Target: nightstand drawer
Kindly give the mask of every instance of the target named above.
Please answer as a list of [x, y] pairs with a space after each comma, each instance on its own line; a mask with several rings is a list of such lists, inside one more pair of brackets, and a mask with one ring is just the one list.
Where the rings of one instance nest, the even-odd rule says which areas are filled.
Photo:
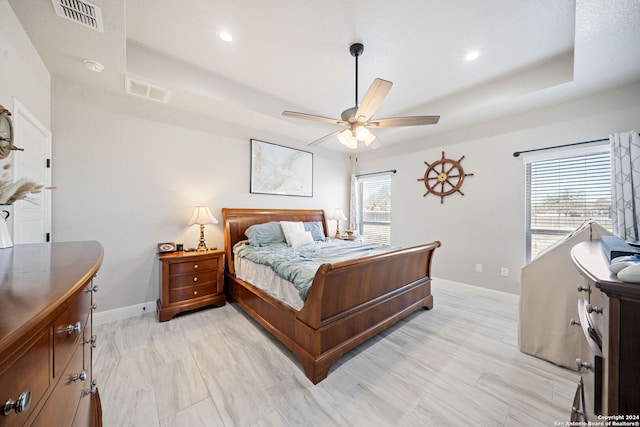
[[182, 288], [180, 289], [172, 290], [170, 293], [170, 302], [178, 302], [190, 299], [197, 298], [204, 296], [209, 295], [216, 293], [217, 289], [214, 283], [208, 283], [200, 285]]
[[173, 276], [170, 283], [169, 288], [173, 290], [174, 289], [183, 287], [188, 286], [194, 286], [211, 282], [215, 283], [217, 279], [217, 272], [213, 270], [192, 274], [187, 274], [179, 276]]
[[169, 273], [171, 276], [181, 274], [197, 272], [207, 270], [218, 270], [218, 258], [214, 258], [198, 261], [193, 261], [177, 263], [172, 263], [170, 266]]

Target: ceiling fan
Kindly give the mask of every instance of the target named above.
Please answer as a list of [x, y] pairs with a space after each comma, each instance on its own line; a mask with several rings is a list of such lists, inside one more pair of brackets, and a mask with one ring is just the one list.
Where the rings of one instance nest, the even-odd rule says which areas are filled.
[[318, 145], [336, 136], [340, 142], [349, 148], [356, 149], [359, 142], [363, 142], [367, 147], [376, 148], [382, 145], [374, 134], [370, 132], [368, 128], [382, 128], [429, 125], [438, 123], [440, 116], [412, 116], [377, 119], [371, 119], [380, 106], [394, 83], [380, 78], [375, 79], [363, 97], [362, 101], [358, 106], [358, 57], [362, 55], [365, 47], [360, 42], [350, 45], [350, 53], [355, 59], [355, 102], [356, 106], [349, 108], [342, 112], [340, 120], [311, 114], [289, 111], [283, 111], [282, 116], [297, 118], [341, 125], [345, 127], [308, 144], [310, 146]]

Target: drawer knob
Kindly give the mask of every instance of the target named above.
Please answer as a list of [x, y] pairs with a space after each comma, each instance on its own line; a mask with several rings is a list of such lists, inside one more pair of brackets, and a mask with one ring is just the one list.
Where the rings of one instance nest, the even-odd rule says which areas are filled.
[[92, 292], [98, 292], [98, 285], [94, 285], [94, 286], [90, 287], [85, 291], [89, 293]]
[[74, 332], [76, 333], [80, 333], [81, 329], [81, 322], [78, 322], [74, 325], [68, 325], [65, 330], [68, 335], [70, 335]]
[[26, 391], [21, 393], [17, 400], [10, 399], [6, 401], [3, 407], [2, 413], [3, 417], [8, 415], [13, 411], [18, 414], [23, 412], [27, 410], [30, 404], [31, 395], [30, 391]]
[[582, 368], [584, 368], [590, 371], [593, 371], [593, 367], [591, 363], [583, 361], [582, 359], [578, 358], [576, 358], [576, 364], [578, 372], [580, 372]]
[[590, 304], [588, 304], [586, 308], [587, 312], [589, 313], [593, 313], [593, 312], [601, 314], [603, 313], [603, 309], [602, 307], [594, 306]]
[[576, 321], [576, 320], [572, 318], [569, 323], [573, 326], [577, 325], [581, 325], [579, 321]]
[[87, 377], [87, 375], [86, 371], [83, 370], [82, 372], [78, 374], [74, 374], [71, 378], [71, 381], [74, 382], [79, 381], [77, 380], [85, 381]]
[[92, 310], [96, 310], [97, 308], [97, 304], [95, 303], [91, 305], [90, 308]]
[[92, 348], [96, 348], [97, 344], [96, 342], [97, 338], [97, 336], [96, 335], [92, 335], [90, 339], [83, 339], [83, 344], [90, 344]]
[[195, 297], [198, 293], [198, 291], [196, 290], [194, 290], [193, 294]]
[[580, 284], [578, 284], [577, 287], [578, 292], [586, 292], [591, 293], [591, 289], [590, 286], [586, 286], [586, 287]]
[[198, 267], [198, 264], [194, 264], [194, 269], [198, 269], [199, 265]]
[[193, 279], [194, 282], [197, 282], [198, 280], [197, 276], [196, 278], [195, 276]]
[[97, 383], [95, 379], [90, 383], [91, 388], [86, 390], [83, 390], [82, 395], [82, 396], [86, 396], [91, 394], [95, 394], [97, 391]]
[[571, 411], [573, 415], [578, 415], [582, 417], [583, 416], [583, 412], [578, 409], [579, 408], [574, 407], [573, 406]]

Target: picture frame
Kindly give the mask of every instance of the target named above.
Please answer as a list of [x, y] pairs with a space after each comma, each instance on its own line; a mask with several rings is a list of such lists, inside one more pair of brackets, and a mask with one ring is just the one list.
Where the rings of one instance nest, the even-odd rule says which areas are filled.
[[250, 193], [293, 196], [313, 197], [313, 153], [255, 139], [251, 139]]

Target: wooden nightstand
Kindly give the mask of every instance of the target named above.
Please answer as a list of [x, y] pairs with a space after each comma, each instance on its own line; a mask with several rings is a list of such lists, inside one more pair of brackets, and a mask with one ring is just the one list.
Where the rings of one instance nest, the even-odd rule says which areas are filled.
[[160, 266], [160, 297], [157, 301], [157, 310], [160, 323], [169, 320], [178, 313], [210, 305], [223, 306], [226, 301], [223, 291], [224, 251], [220, 250], [210, 250], [206, 252], [180, 252], [159, 254]]

